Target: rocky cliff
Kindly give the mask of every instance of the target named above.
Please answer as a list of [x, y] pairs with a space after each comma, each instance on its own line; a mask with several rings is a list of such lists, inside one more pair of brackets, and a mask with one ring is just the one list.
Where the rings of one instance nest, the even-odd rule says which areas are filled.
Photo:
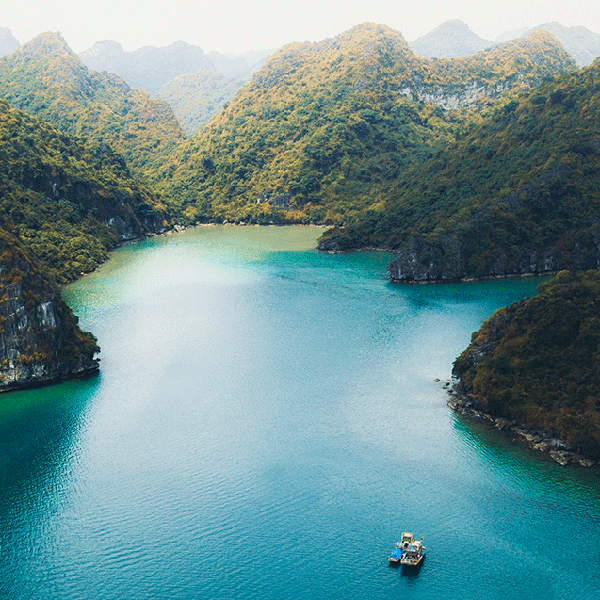
[[[387, 269], [391, 280], [398, 282], [447, 282], [468, 279], [474, 276], [473, 272], [465, 267], [469, 257], [463, 252], [463, 244], [454, 236], [448, 234], [435, 243], [429, 243], [419, 239], [412, 239], [406, 247], [399, 251], [396, 259], [389, 264]], [[593, 267], [593, 260], [584, 265], [568, 260], [558, 249], [551, 247], [540, 250], [529, 247], [517, 247], [509, 250], [498, 247], [492, 247], [488, 249], [495, 255], [485, 271], [478, 274], [477, 278], [486, 278], [529, 275], [541, 275], [555, 273], [564, 265], [576, 268]], [[600, 252], [596, 252], [595, 262], [600, 261]]]
[[15, 238], [0, 229], [0, 391], [37, 386], [74, 377], [80, 377], [97, 372], [99, 365], [94, 356], [99, 350], [94, 336], [78, 329], [77, 319], [58, 294], [56, 289], [44, 280], [32, 264], [25, 251]]

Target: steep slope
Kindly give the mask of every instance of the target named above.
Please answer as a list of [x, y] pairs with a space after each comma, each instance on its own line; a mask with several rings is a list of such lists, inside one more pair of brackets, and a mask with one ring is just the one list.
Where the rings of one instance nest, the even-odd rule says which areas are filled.
[[0, 59], [0, 96], [8, 100], [12, 105], [53, 124], [66, 133], [90, 139], [97, 143], [104, 143], [123, 156], [131, 168], [142, 174], [155, 168], [163, 156], [184, 139], [185, 135], [171, 109], [164, 101], [153, 99], [145, 92], [131, 89], [119, 76], [89, 71], [58, 34], [46, 33], [39, 36], [10, 55]]
[[41, 385], [73, 377], [80, 377], [98, 371], [98, 363], [93, 356], [100, 350], [93, 335], [81, 331], [77, 325], [77, 319], [58, 294], [56, 289], [43, 278], [34, 266], [20, 242], [0, 227], [0, 391]]
[[455, 362], [453, 371], [476, 407], [492, 415], [544, 430], [553, 429], [573, 446], [596, 460], [600, 459], [600, 326], [598, 307], [600, 303], [600, 273], [593, 271], [577, 274], [564, 271], [552, 280], [539, 286], [537, 296], [514, 304], [498, 311], [474, 334], [470, 345]]
[[462, 20], [452, 20], [442, 24], [427, 34], [408, 44], [417, 55], [425, 57], [444, 57], [449, 58], [470, 56], [494, 45], [494, 42], [483, 39], [473, 32]]
[[177, 76], [161, 87], [157, 94], [171, 106], [185, 131], [190, 136], [194, 134], [221, 110], [223, 106], [233, 99], [242, 85], [240, 80], [228, 78], [212, 71], [203, 71], [196, 73]]
[[11, 53], [17, 49], [20, 45], [17, 39], [11, 33], [10, 29], [6, 28], [0, 27], [0, 57]]
[[565, 49], [575, 60], [578, 66], [582, 67], [591, 65], [596, 58], [600, 57], [600, 34], [593, 32], [582, 26], [566, 27], [556, 22], [551, 22], [536, 27], [532, 29], [525, 29], [506, 33], [498, 38], [497, 42], [504, 41], [518, 37], [528, 35], [536, 29], [543, 29], [551, 33], [562, 44]]
[[450, 143], [465, 122], [467, 112], [456, 113], [449, 108], [474, 108], [512, 88], [535, 86], [546, 76], [574, 65], [549, 33], [537, 33], [525, 40], [500, 46], [467, 59], [428, 60], [415, 56], [399, 33], [381, 25], [365, 24], [334, 38], [317, 43], [290, 44], [272, 56], [222, 113], [198, 134], [173, 151], [156, 180], [165, 197], [189, 223], [201, 220], [280, 220], [341, 222], [382, 201], [382, 192], [401, 175], [410, 163]]
[[61, 298], [56, 284], [68, 281], [93, 268], [106, 258], [107, 252], [122, 240], [161, 229], [163, 216], [152, 207], [155, 202], [150, 192], [131, 178], [123, 159], [104, 145], [98, 145], [59, 132], [54, 127], [10, 106], [6, 101], [0, 100], [0, 262], [0, 391], [45, 384], [72, 377], [78, 377], [98, 371], [98, 363], [93, 357], [99, 350], [94, 336], [79, 329], [76, 318]]
[[342, 249], [371, 245], [399, 249], [398, 259], [390, 265], [391, 277], [398, 280], [445, 280], [513, 274], [551, 272], [566, 268], [581, 269], [597, 268], [600, 258], [600, 197], [597, 184], [600, 174], [600, 60], [582, 71], [563, 75], [545, 83], [538, 89], [506, 101], [479, 124], [451, 145], [411, 171], [386, 198], [383, 208], [365, 213], [344, 229], [328, 233], [321, 241], [321, 248]]
[[124, 239], [131, 238], [161, 229], [163, 217], [153, 206], [156, 202], [151, 193], [132, 179], [122, 159], [105, 146], [90, 144], [59, 132], [51, 126], [9, 106], [6, 101], [0, 101], [0, 226], [17, 236], [46, 279], [62, 283], [91, 270], [106, 258], [107, 251]]

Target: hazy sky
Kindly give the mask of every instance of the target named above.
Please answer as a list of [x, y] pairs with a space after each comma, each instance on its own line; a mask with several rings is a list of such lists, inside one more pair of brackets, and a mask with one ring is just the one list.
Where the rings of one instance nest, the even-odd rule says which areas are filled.
[[556, 21], [566, 26], [582, 25], [595, 32], [600, 32], [600, 6], [597, 0], [459, 0], [359, 0], [129, 0], [0, 0], [0, 27], [7, 27], [22, 44], [45, 31], [60, 31], [74, 51], [81, 52], [101, 40], [110, 39], [118, 41], [129, 51], [145, 45], [164, 46], [181, 39], [209, 51], [242, 53], [250, 50], [275, 49], [291, 41], [316, 41], [334, 36], [359, 23], [368, 22], [383, 23], [401, 32], [410, 42], [449, 19], [462, 19], [474, 32], [486, 39], [492, 39], [509, 30]]

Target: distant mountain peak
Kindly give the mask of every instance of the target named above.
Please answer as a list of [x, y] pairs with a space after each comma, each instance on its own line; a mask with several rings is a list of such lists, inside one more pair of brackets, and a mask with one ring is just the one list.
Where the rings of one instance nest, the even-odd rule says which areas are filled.
[[124, 54], [124, 50], [122, 46], [119, 42], [111, 40], [104, 40], [97, 42], [89, 49], [81, 53], [80, 57], [85, 63], [85, 58], [91, 58], [103, 54], [116, 55], [120, 55]]
[[457, 19], [444, 22], [427, 34], [410, 43], [410, 46], [416, 54], [425, 57], [444, 57], [449, 58], [470, 56], [492, 45], [491, 41], [483, 39], [472, 31], [467, 24]]
[[17, 49], [20, 45], [19, 41], [12, 35], [10, 29], [6, 28], [0, 27], [0, 57], [11, 53]]
[[568, 27], [554, 21], [531, 28], [516, 30], [508, 32], [500, 36], [495, 40], [498, 42], [525, 36], [535, 30], [543, 29], [549, 32], [562, 44], [565, 49], [576, 61], [579, 67], [590, 65], [600, 54], [600, 34], [591, 31], [583, 26], [576, 26]]
[[449, 20], [441, 24], [432, 31], [449, 31], [447, 30], [455, 31], [459, 30], [461, 31], [473, 33], [468, 25], [463, 21], [459, 19], [455, 19], [453, 20]]
[[18, 52], [28, 55], [35, 55], [54, 56], [67, 54], [76, 58], [76, 54], [71, 49], [63, 37], [60, 32], [46, 32], [39, 35], [19, 48]]

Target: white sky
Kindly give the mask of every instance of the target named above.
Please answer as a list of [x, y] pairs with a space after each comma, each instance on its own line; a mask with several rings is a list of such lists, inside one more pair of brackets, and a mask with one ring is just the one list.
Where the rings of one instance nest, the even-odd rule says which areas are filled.
[[410, 0], [221, 0], [0, 0], [0, 27], [7, 27], [20, 42], [25, 43], [44, 31], [60, 31], [74, 51], [80, 52], [89, 48], [97, 41], [109, 39], [120, 42], [128, 52], [146, 45], [166, 46], [179, 39], [199, 46], [206, 52], [211, 51], [241, 53], [252, 50], [276, 49], [291, 41], [316, 41], [335, 36], [360, 23], [372, 22], [385, 24], [401, 32], [408, 41], [412, 41], [450, 19], [461, 19], [479, 36], [492, 40], [506, 31], [556, 21], [566, 26], [582, 25], [595, 32], [600, 32], [600, 6], [597, 0]]

